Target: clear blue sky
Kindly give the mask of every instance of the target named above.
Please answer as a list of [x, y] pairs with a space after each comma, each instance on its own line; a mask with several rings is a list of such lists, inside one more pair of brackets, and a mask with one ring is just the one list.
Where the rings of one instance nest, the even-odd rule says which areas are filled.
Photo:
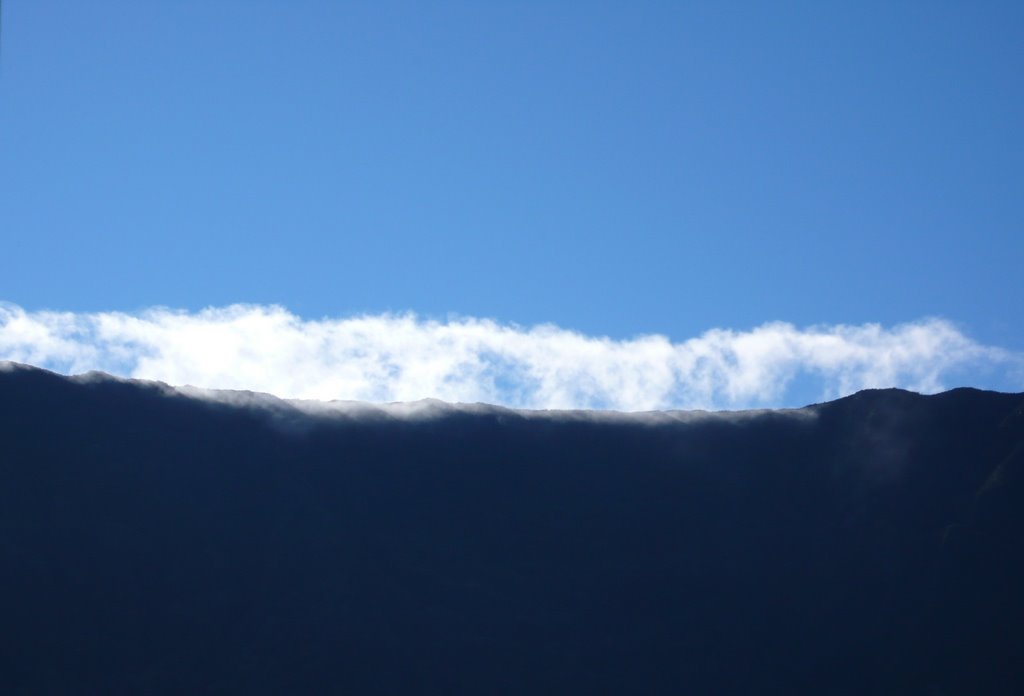
[[8, 1], [4, 3], [0, 67], [0, 299], [31, 309], [132, 310], [155, 305], [192, 309], [235, 302], [278, 303], [307, 318], [404, 309], [440, 317], [450, 312], [528, 324], [543, 322], [615, 338], [655, 331], [679, 340], [713, 327], [745, 329], [767, 321], [891, 324], [935, 315], [954, 320], [978, 341], [1024, 350], [1021, 271], [1024, 259], [1024, 4], [1017, 2], [696, 3], [488, 2], [445, 3]]

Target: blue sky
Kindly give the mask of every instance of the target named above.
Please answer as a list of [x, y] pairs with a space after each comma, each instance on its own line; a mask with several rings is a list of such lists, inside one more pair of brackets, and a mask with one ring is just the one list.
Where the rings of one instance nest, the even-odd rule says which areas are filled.
[[[717, 328], [744, 332], [776, 320], [796, 325], [898, 325], [940, 316], [979, 344], [1024, 353], [1020, 272], [1024, 249], [1024, 47], [1024, 5], [1017, 3], [609, 3], [71, 2], [5, 2], [0, 55], [0, 299], [26, 311], [135, 312], [162, 305], [191, 312], [238, 303], [282, 306], [304, 320], [411, 311], [428, 318], [475, 317], [524, 326], [548, 323], [590, 336], [623, 340], [654, 333], [677, 343]], [[1020, 390], [1013, 377], [998, 377], [985, 385]]]

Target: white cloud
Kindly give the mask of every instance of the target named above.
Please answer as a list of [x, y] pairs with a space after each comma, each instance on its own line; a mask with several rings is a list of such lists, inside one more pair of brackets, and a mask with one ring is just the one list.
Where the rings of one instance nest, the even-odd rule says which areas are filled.
[[1020, 378], [1021, 356], [972, 341], [947, 320], [931, 319], [885, 328], [876, 324], [816, 326], [801, 329], [787, 323], [769, 323], [749, 331], [713, 330], [676, 344], [658, 334], [623, 340], [589, 336], [550, 325], [526, 328], [485, 319], [461, 318], [440, 322], [411, 315], [369, 315], [338, 319], [304, 320], [277, 306], [236, 305], [190, 313], [158, 308], [135, 314], [115, 312], [92, 313], [28, 312], [14, 305], [0, 305], [0, 358], [69, 373], [97, 370], [180, 385], [262, 391], [286, 398], [408, 401], [431, 397], [447, 401], [486, 402], [524, 408], [607, 408], [630, 410], [673, 408], [732, 408], [783, 404], [796, 379], [815, 381], [820, 398], [837, 397], [863, 388], [897, 386], [925, 392], [942, 390], [947, 376], [970, 369], [997, 369]]

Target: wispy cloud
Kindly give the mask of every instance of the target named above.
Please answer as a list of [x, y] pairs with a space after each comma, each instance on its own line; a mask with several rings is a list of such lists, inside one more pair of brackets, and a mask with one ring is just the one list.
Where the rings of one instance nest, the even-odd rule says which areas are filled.
[[799, 327], [775, 321], [748, 331], [716, 329], [678, 343], [656, 334], [621, 340], [585, 335], [551, 325], [525, 327], [472, 318], [432, 321], [410, 314], [305, 320], [277, 306], [236, 305], [191, 313], [158, 308], [138, 313], [28, 312], [14, 305], [0, 305], [0, 359], [23, 362], [67, 373], [102, 370], [116, 375], [158, 380], [177, 385], [264, 391], [288, 398], [405, 401], [431, 397], [448, 401], [485, 402], [528, 408], [608, 408], [626, 410], [670, 408], [731, 408], [782, 405], [795, 380], [814, 380], [820, 398], [837, 397], [863, 388], [898, 386], [925, 392], [942, 390], [949, 376], [970, 369], [1019, 371], [1022, 356], [973, 341], [947, 320], [931, 319], [886, 328], [876, 324]]

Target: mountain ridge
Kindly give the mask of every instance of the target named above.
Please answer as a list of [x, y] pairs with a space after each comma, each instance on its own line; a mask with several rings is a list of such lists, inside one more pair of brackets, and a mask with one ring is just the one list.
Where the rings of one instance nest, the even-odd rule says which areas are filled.
[[[485, 402], [451, 402], [432, 397], [426, 397], [410, 401], [377, 402], [341, 399], [324, 400], [281, 397], [272, 393], [243, 389], [208, 388], [191, 385], [172, 385], [163, 381], [119, 376], [99, 370], [90, 370], [83, 373], [68, 375], [25, 363], [10, 361], [0, 361], [0, 373], [15, 372], [44, 373], [58, 379], [69, 380], [74, 383], [109, 382], [128, 384], [192, 398], [218, 401], [217, 396], [242, 396], [290, 405], [305, 404], [351, 406], [358, 408], [378, 408], [423, 405], [454, 409], [480, 407], [503, 411], [536, 415], [544, 414], [597, 413], [620, 415], [629, 417], [660, 413], [691, 413], [732, 414], [797, 411], [856, 398], [863, 399], [875, 394], [906, 394], [928, 398], [954, 393], [959, 394], [977, 393], [1018, 396], [1024, 404], [1024, 392], [1005, 392], [966, 386], [960, 386], [933, 393], [924, 393], [898, 387], [864, 388], [850, 394], [825, 401], [808, 403], [802, 406], [762, 407], [743, 409], [730, 409], [674, 408], [637, 411], [622, 411], [611, 409], [537, 409], [513, 407]], [[230, 399], [222, 399], [220, 403], [231, 403]], [[241, 403], [242, 408], [253, 404]]]

